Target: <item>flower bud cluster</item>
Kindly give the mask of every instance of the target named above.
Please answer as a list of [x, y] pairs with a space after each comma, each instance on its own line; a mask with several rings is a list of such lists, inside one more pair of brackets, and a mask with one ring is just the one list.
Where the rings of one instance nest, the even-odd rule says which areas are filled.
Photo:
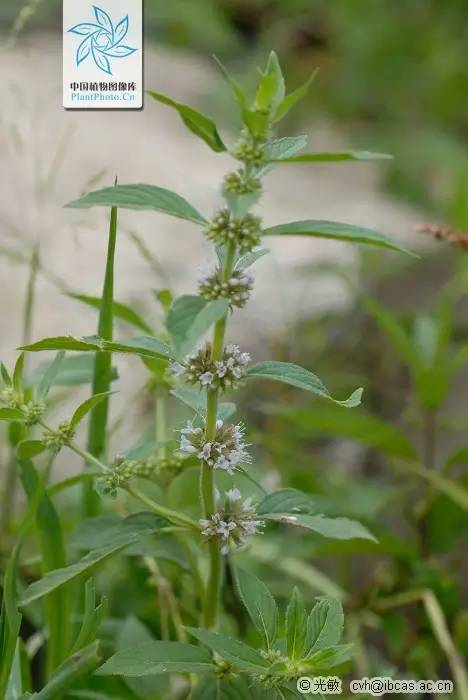
[[188, 356], [183, 363], [173, 363], [172, 370], [174, 375], [192, 384], [198, 384], [202, 387], [224, 391], [234, 388], [245, 375], [246, 366], [251, 360], [249, 353], [242, 352], [237, 345], [229, 345], [224, 348], [222, 358], [218, 360], [212, 360], [211, 344], [207, 343], [204, 347], [194, 354]]
[[232, 474], [235, 468], [252, 460], [246, 449], [247, 445], [244, 441], [244, 429], [242, 425], [224, 424], [222, 420], [217, 420], [213, 439], [207, 439], [205, 433], [205, 426], [196, 428], [190, 420], [186, 427], [181, 430], [180, 453], [194, 455], [214, 469], [221, 469]]
[[21, 410], [22, 410], [25, 416], [25, 421], [27, 425], [31, 427], [35, 425], [39, 422], [46, 410], [46, 404], [42, 401], [28, 401], [27, 403], [21, 406]]
[[243, 134], [233, 149], [232, 154], [236, 159], [252, 167], [259, 167], [265, 162], [264, 147], [259, 144], [248, 134]]
[[261, 188], [261, 181], [257, 176], [250, 174], [243, 169], [227, 174], [224, 179], [222, 188], [223, 194], [231, 194], [240, 195], [257, 193]]
[[216, 245], [235, 243], [238, 248], [242, 253], [251, 251], [254, 247], [258, 246], [261, 240], [261, 219], [251, 214], [247, 214], [244, 218], [239, 218], [232, 216], [228, 209], [224, 208], [217, 213], [210, 223], [206, 231], [207, 238], [213, 241]]
[[46, 448], [57, 451], [73, 439], [75, 432], [74, 428], [71, 426], [69, 422], [61, 422], [56, 430], [47, 429], [42, 435], [41, 439]]
[[130, 479], [135, 477], [158, 481], [166, 484], [169, 480], [180, 472], [183, 466], [183, 459], [176, 456], [169, 458], [161, 458], [153, 456], [143, 460], [134, 460], [128, 459], [123, 456], [116, 456], [112, 466], [112, 471], [105, 474], [99, 479], [99, 488], [102, 493], [115, 497], [117, 493], [117, 488], [124, 488]]
[[22, 393], [17, 391], [16, 389], [11, 386], [7, 386], [0, 393], [0, 401], [5, 404], [10, 408], [20, 408], [24, 400]]
[[254, 279], [252, 274], [243, 270], [239, 270], [232, 272], [228, 280], [223, 280], [223, 275], [222, 271], [219, 267], [213, 274], [207, 276], [200, 281], [199, 286], [199, 294], [204, 298], [210, 300], [225, 298], [229, 300], [230, 307], [244, 308], [249, 298], [253, 285]]
[[233, 488], [226, 492], [223, 500], [217, 512], [212, 515], [210, 519], [203, 519], [199, 521], [203, 535], [209, 538], [216, 537], [221, 540], [221, 553], [225, 555], [229, 553], [231, 547], [239, 548], [245, 546], [247, 538], [255, 534], [265, 526], [265, 521], [258, 518], [255, 506], [251, 498], [242, 499], [239, 489]]

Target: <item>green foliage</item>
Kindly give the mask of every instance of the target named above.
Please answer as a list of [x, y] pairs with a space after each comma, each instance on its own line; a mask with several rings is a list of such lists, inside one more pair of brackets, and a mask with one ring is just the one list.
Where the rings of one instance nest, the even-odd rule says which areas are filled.
[[192, 108], [186, 105], [178, 103], [164, 95], [148, 90], [148, 94], [157, 101], [173, 108], [178, 112], [183, 122], [188, 129], [208, 144], [213, 151], [218, 152], [226, 151], [226, 147], [223, 142], [213, 121]]
[[294, 364], [274, 361], [265, 361], [254, 365], [248, 370], [247, 375], [256, 378], [264, 378], [282, 382], [290, 385], [313, 393], [333, 401], [345, 407], [349, 408], [358, 406], [361, 403], [362, 389], [358, 389], [347, 399], [343, 401], [337, 401], [331, 397], [328, 391], [319, 378], [309, 371]]
[[265, 229], [264, 234], [267, 235], [284, 236], [295, 235], [333, 239], [351, 242], [368, 244], [393, 250], [407, 252], [402, 248], [386, 237], [370, 229], [343, 223], [327, 221], [304, 220], [285, 224], [281, 224]]
[[[447, 459], [443, 471], [435, 471], [434, 436], [449, 383], [466, 360], [466, 348], [456, 350], [449, 294], [436, 314], [421, 314], [410, 325], [363, 293], [361, 302], [409, 375], [414, 396], [412, 407], [423, 423], [424, 451], [413, 445], [412, 431], [375, 412], [377, 389], [392, 384], [392, 377], [378, 384], [371, 381], [372, 361], [358, 382], [341, 370], [333, 394], [350, 398], [336, 401], [318, 377], [299, 363], [329, 372], [335, 344], [324, 340], [325, 362], [318, 351], [317, 335], [294, 343], [294, 362], [279, 359], [251, 362], [250, 354], [226, 342], [230, 315], [246, 301], [254, 282], [243, 272], [267, 252], [262, 245], [267, 236], [307, 235], [402, 252], [395, 242], [369, 229], [327, 221], [304, 220], [265, 228], [251, 209], [261, 197], [264, 175], [277, 164], [374, 160], [384, 156], [366, 151], [299, 153], [307, 145], [304, 136], [275, 138], [273, 125], [306, 94], [312, 80], [289, 94], [277, 55], [272, 51], [250, 97], [225, 71], [243, 126], [239, 139], [233, 146], [224, 143], [212, 118], [156, 92], [152, 97], [177, 111], [184, 125], [216, 153], [228, 150], [238, 168], [225, 176], [220, 190], [225, 203], [209, 220], [176, 193], [153, 185], [117, 185], [84, 195], [69, 205], [76, 208], [103, 207], [111, 208], [107, 262], [102, 295], [72, 294], [74, 300], [99, 310], [97, 336], [60, 335], [31, 343], [26, 337], [12, 374], [1, 364], [0, 418], [7, 425], [6, 446], [27, 498], [26, 510], [21, 504], [5, 524], [6, 549], [12, 534], [17, 538], [4, 569], [0, 633], [0, 696], [8, 689], [9, 700], [75, 697], [168, 700], [177, 692], [182, 700], [282, 700], [297, 697], [297, 677], [361, 672], [382, 676], [392, 643], [378, 643], [378, 653], [367, 653], [366, 626], [404, 649], [396, 664], [412, 674], [423, 659], [429, 676], [449, 666], [462, 700], [467, 699], [465, 666], [452, 638], [452, 628], [463, 626], [454, 571], [435, 557], [448, 533], [435, 544], [430, 522], [442, 498], [466, 513], [468, 490], [454, 472], [467, 458], [463, 448]], [[118, 208], [154, 210], [198, 224], [213, 245], [214, 273], [210, 299], [188, 293], [175, 298], [167, 288], [152, 294], [163, 320], [156, 328], [130, 306], [114, 300], [114, 263]], [[126, 398], [121, 415], [109, 423], [113, 354], [138, 356], [144, 376], [133, 399]], [[91, 396], [74, 401], [71, 418], [51, 428], [48, 411], [61, 405], [58, 387], [92, 383]], [[419, 639], [391, 629], [390, 610], [415, 605]], [[57, 482], [52, 470], [61, 448], [80, 457], [88, 469]], [[327, 449], [329, 439], [353, 442], [357, 457], [338, 471]], [[32, 374], [25, 370], [25, 351], [59, 353]], [[25, 648], [36, 650], [42, 645], [32, 685], [21, 671]], [[392, 515], [405, 504], [411, 513], [405, 534], [394, 532]], [[364, 480], [366, 460], [377, 454], [385, 478]], [[350, 555], [366, 555], [357, 590], [348, 569]], [[115, 337], [117, 318], [145, 335], [127, 339]], [[85, 484], [88, 504], [77, 517], [73, 489]], [[247, 291], [241, 305], [228, 291], [239, 285]], [[82, 448], [79, 424], [88, 420], [87, 449]], [[349, 389], [366, 383], [367, 412], [359, 410], [363, 389]], [[230, 422], [233, 414], [247, 411], [248, 424]], [[129, 426], [138, 417], [136, 440], [128, 444]], [[359, 337], [358, 369], [368, 346]], [[22, 609], [34, 633], [20, 627]], [[225, 400], [242, 384], [240, 401]], [[391, 483], [391, 473], [404, 473], [402, 483]], [[254, 464], [247, 438], [257, 444]], [[346, 335], [353, 336], [354, 324], [346, 325]], [[105, 514], [89, 518], [99, 507]], [[319, 406], [315, 396], [329, 399]], [[112, 452], [119, 441], [122, 453]]]
[[150, 185], [138, 184], [130, 184], [128, 185], [118, 185], [90, 193], [70, 203], [69, 207], [82, 209], [99, 206], [141, 210], [154, 210], [200, 224], [206, 223], [203, 217], [184, 199], [175, 193], [166, 189]]

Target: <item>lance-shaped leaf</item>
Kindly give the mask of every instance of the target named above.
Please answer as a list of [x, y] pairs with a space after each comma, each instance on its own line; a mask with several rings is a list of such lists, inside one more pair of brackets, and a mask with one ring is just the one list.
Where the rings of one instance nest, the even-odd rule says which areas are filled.
[[313, 508], [313, 502], [310, 497], [298, 490], [294, 489], [281, 489], [277, 491], [266, 495], [264, 499], [259, 504], [257, 510], [258, 514], [269, 513], [284, 513], [311, 512]]
[[358, 522], [347, 518], [331, 518], [321, 514], [285, 513], [263, 513], [262, 518], [311, 530], [325, 537], [332, 539], [346, 540], [351, 539], [365, 539], [377, 542], [376, 538], [370, 533], [368, 529]]
[[301, 667], [303, 672], [308, 673], [315, 673], [326, 672], [343, 664], [350, 660], [352, 656], [354, 648], [352, 644], [345, 644], [321, 650], [312, 655], [309, 659], [301, 661]]
[[20, 422], [25, 422], [25, 417], [21, 410], [13, 408], [8, 408], [0, 408], [0, 421], [13, 422], [19, 421]]
[[316, 69], [304, 84], [292, 92], [285, 96], [281, 103], [279, 105], [274, 116], [274, 121], [277, 122], [283, 118], [296, 103], [305, 97], [318, 71]]
[[285, 137], [268, 142], [264, 148], [264, 157], [269, 162], [279, 162], [290, 159], [299, 151], [307, 145], [307, 135], [299, 135], [301, 136], [289, 137]]
[[168, 359], [172, 357], [173, 353], [170, 347], [156, 338], [149, 336], [141, 336], [124, 341], [102, 341], [102, 349], [117, 353], [132, 354], [155, 359]]
[[70, 422], [71, 427], [75, 428], [92, 409], [102, 401], [108, 398], [112, 392], [105, 392], [92, 396], [80, 404], [80, 405], [75, 411]]
[[182, 355], [191, 350], [199, 338], [206, 333], [213, 324], [226, 315], [229, 305], [228, 301], [224, 299], [209, 301], [197, 296], [186, 295], [175, 299], [167, 315], [166, 326], [177, 351]]
[[263, 231], [264, 235], [287, 236], [293, 235], [298, 236], [305, 236], [323, 238], [355, 243], [361, 243], [375, 246], [406, 253], [410, 255], [414, 255], [413, 253], [398, 245], [389, 238], [370, 229], [345, 223], [319, 220], [304, 220], [279, 225], [268, 228]]
[[95, 670], [99, 665], [101, 661], [101, 657], [99, 653], [99, 642], [96, 641], [72, 655], [63, 665], [59, 667], [42, 690], [31, 696], [31, 700], [51, 700], [68, 695], [67, 691], [71, 691], [74, 687], [83, 683]]
[[205, 648], [178, 642], [152, 641], [136, 645], [128, 649], [117, 652], [100, 667], [97, 675], [118, 675], [134, 677], [174, 672], [183, 673], [203, 673], [213, 669], [214, 665], [211, 655]]
[[51, 387], [54, 383], [58, 374], [65, 355], [65, 351], [59, 351], [52, 363], [46, 368], [38, 384], [37, 393], [37, 399], [44, 400], [47, 396]]
[[265, 71], [261, 75], [254, 103], [255, 110], [261, 113], [266, 112], [276, 111], [283, 100], [285, 95], [285, 83], [283, 74], [276, 54], [273, 50], [269, 56]]
[[91, 192], [78, 199], [71, 202], [67, 206], [73, 208], [112, 207], [140, 210], [153, 210], [200, 224], [206, 223], [202, 215], [182, 197], [172, 191], [156, 186], [144, 184], [129, 184], [127, 185], [118, 185]]
[[72, 351], [99, 351], [101, 348], [100, 342], [98, 338], [93, 338], [92, 340], [85, 338], [75, 338], [71, 336], [56, 336], [43, 339], [34, 343], [23, 346], [19, 348], [26, 351], [35, 352], [50, 350], [61, 351], [61, 350]]
[[237, 569], [236, 574], [237, 585], [240, 597], [253, 623], [261, 635], [267, 648], [271, 648], [276, 639], [278, 630], [278, 609], [275, 600], [265, 584], [261, 581], [253, 574], [248, 571], [241, 569]]
[[332, 598], [321, 598], [315, 605], [309, 615], [307, 622], [307, 632], [304, 647], [304, 657], [310, 656], [320, 650], [338, 645], [342, 636], [344, 624], [344, 617], [342, 605], [339, 600]]
[[341, 401], [333, 399], [327, 389], [318, 377], [311, 372], [299, 366], [292, 363], [285, 363], [277, 361], [264, 361], [254, 365], [247, 370], [246, 376], [263, 379], [268, 379], [281, 382], [308, 391], [325, 398], [345, 407], [356, 407], [361, 403], [362, 389], [357, 389], [348, 399]]
[[150, 336], [143, 336], [124, 341], [107, 341], [97, 337], [79, 339], [68, 336], [58, 336], [60, 337], [47, 338], [27, 346], [23, 346], [23, 349], [30, 351], [58, 350], [79, 351], [87, 351], [91, 352], [104, 351], [116, 352], [139, 355], [144, 357], [155, 358], [168, 358], [172, 356], [172, 351], [166, 344]]
[[198, 628], [187, 627], [188, 632], [202, 643], [236, 666], [239, 671], [263, 673], [270, 666], [269, 662], [255, 649], [238, 640], [221, 634]]
[[269, 158], [269, 162], [292, 163], [336, 162], [368, 161], [379, 160], [390, 160], [394, 157], [388, 154], [363, 151], [345, 150], [347, 151], [329, 152], [322, 152], [299, 154], [301, 155], [274, 156]]
[[122, 526], [114, 535], [111, 541], [107, 541], [99, 547], [90, 551], [82, 558], [70, 566], [56, 569], [48, 573], [42, 578], [30, 585], [23, 594], [19, 604], [23, 606], [27, 605], [85, 574], [89, 574], [98, 564], [103, 563], [106, 559], [135, 542], [142, 536], [156, 531], [160, 524], [160, 520], [152, 518], [150, 514], [141, 514], [141, 517], [131, 516], [122, 521]]
[[222, 152], [227, 150], [219, 134], [215, 123], [209, 118], [185, 104], [179, 103], [164, 95], [153, 91], [148, 91], [148, 94], [155, 100], [176, 110], [179, 114], [183, 122], [188, 129], [203, 140], [214, 152]]
[[293, 659], [297, 659], [301, 657], [303, 651], [307, 628], [307, 616], [303, 599], [297, 587], [295, 587], [286, 611], [286, 639], [288, 656]]

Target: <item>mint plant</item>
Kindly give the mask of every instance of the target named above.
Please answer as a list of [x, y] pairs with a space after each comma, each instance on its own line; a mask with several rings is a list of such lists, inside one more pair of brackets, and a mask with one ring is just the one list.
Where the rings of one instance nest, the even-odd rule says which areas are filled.
[[[261, 74], [252, 104], [224, 69], [243, 122], [239, 140], [229, 149], [213, 121], [196, 110], [158, 93], [148, 93], [157, 101], [175, 110], [187, 128], [216, 152], [230, 151], [238, 166], [226, 175], [221, 186], [222, 204], [209, 219], [178, 194], [154, 185], [120, 184], [89, 193], [68, 205], [75, 208], [109, 207], [111, 211], [105, 283], [101, 300], [75, 293], [76, 300], [100, 309], [98, 334], [80, 338], [64, 335], [24, 345], [12, 376], [3, 365], [0, 419], [18, 427], [12, 446], [28, 503], [5, 574], [0, 631], [1, 655], [0, 692], [10, 698], [29, 697], [31, 685], [16, 678], [24, 657], [20, 631], [21, 611], [32, 618], [41, 602], [40, 622], [47, 658], [44, 686], [34, 698], [61, 697], [72, 688], [107, 688], [135, 687], [135, 679], [147, 678], [153, 690], [142, 697], [166, 698], [297, 698], [296, 677], [340, 671], [353, 652], [348, 644], [342, 644], [343, 610], [334, 598], [322, 598], [308, 611], [298, 590], [294, 590], [284, 615], [266, 586], [249, 569], [237, 566], [237, 553], [277, 524], [300, 528], [330, 539], [376, 539], [359, 521], [319, 514], [310, 496], [295, 489], [282, 489], [267, 494], [251, 472], [255, 457], [248, 439], [248, 427], [235, 417], [236, 406], [224, 398], [243, 384], [267, 379], [307, 391], [346, 410], [360, 405], [362, 388], [343, 400], [334, 399], [320, 379], [308, 369], [290, 363], [268, 360], [253, 362], [247, 349], [225, 341], [230, 316], [246, 306], [255, 283], [250, 268], [268, 251], [262, 246], [269, 236], [323, 237], [399, 250], [396, 244], [373, 230], [331, 221], [303, 220], [265, 228], [253, 210], [261, 195], [264, 177], [275, 165], [337, 161], [359, 161], [388, 157], [367, 152], [301, 153], [306, 144], [305, 136], [274, 138], [274, 127], [307, 91], [309, 83], [286, 95], [284, 76], [273, 52]], [[113, 298], [113, 269], [119, 208], [162, 212], [198, 226], [214, 248], [213, 270], [200, 281], [198, 293], [173, 299], [168, 290], [160, 290], [157, 296], [164, 312], [164, 330], [155, 330], [132, 309]], [[119, 646], [115, 636], [107, 639], [105, 663], [98, 649], [107, 602], [96, 602], [94, 575], [96, 567], [118, 554], [140, 558], [158, 592], [157, 627], [160, 640], [137, 628], [142, 643]], [[112, 356], [122, 352], [142, 359], [148, 374], [145, 390], [154, 397], [153, 429], [139, 445], [112, 455], [108, 414], [113, 382]], [[92, 395], [77, 407], [69, 420], [53, 424], [48, 417], [48, 394], [90, 355], [95, 360], [78, 381], [92, 382]], [[84, 516], [68, 543], [53, 497], [79, 484], [84, 484]], [[54, 461], [62, 450], [72, 450], [84, 460], [86, 470], [61, 482], [48, 485]], [[228, 592], [244, 606], [252, 622], [253, 632], [236, 634], [223, 603]], [[38, 376], [24, 373], [24, 352], [57, 351], [57, 356]], [[30, 568], [20, 553], [35, 526], [39, 532], [40, 564]], [[200, 494], [191, 488], [180, 508], [173, 494], [176, 485], [197, 471]], [[140, 336], [114, 340], [114, 322], [117, 318], [139, 329]], [[191, 414], [187, 422], [169, 420], [168, 405], [189, 407]], [[75, 433], [84, 419], [89, 419], [87, 449], [81, 447]], [[76, 584], [85, 582], [84, 600], [76, 600]], [[99, 515], [103, 503], [106, 510], [115, 515]]]

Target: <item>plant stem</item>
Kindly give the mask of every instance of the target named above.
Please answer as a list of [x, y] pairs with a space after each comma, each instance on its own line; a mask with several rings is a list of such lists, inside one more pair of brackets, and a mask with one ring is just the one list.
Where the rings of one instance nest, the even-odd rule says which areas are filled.
[[[427, 471], [431, 473], [435, 471], [436, 441], [437, 415], [435, 409], [428, 409], [424, 412], [423, 419], [423, 428], [424, 432], [423, 437], [423, 456], [424, 466]], [[427, 518], [427, 512], [430, 506], [434, 492], [432, 484], [429, 484], [419, 510], [419, 532], [421, 551], [423, 557], [428, 557], [430, 553], [429, 530], [429, 524]]]
[[167, 519], [177, 524], [191, 529], [200, 532], [200, 526], [193, 520], [185, 515], [172, 510], [154, 501], [138, 490], [130, 486], [126, 486], [125, 490], [130, 494], [142, 502], [154, 512], [162, 517]]
[[[216, 627], [219, 609], [222, 567], [222, 561], [218, 539], [212, 538], [208, 541], [209, 559], [209, 572], [203, 608], [203, 625], [207, 628]], [[206, 462], [202, 462], [200, 480], [204, 519], [210, 519], [216, 510], [214, 477], [212, 468]], [[207, 441], [212, 440], [215, 434], [218, 406], [218, 390], [207, 389], [207, 407], [205, 437]], [[215, 324], [212, 347], [211, 358], [214, 362], [222, 358], [227, 321], [227, 314]], [[232, 272], [236, 253], [236, 246], [232, 243], [228, 249], [223, 268], [223, 279], [228, 280]]]
[[155, 401], [155, 431], [156, 443], [159, 445], [158, 450], [158, 456], [162, 458], [166, 457], [167, 451], [165, 444], [167, 440], [167, 427], [166, 394], [163, 388], [159, 388], [156, 390]]

